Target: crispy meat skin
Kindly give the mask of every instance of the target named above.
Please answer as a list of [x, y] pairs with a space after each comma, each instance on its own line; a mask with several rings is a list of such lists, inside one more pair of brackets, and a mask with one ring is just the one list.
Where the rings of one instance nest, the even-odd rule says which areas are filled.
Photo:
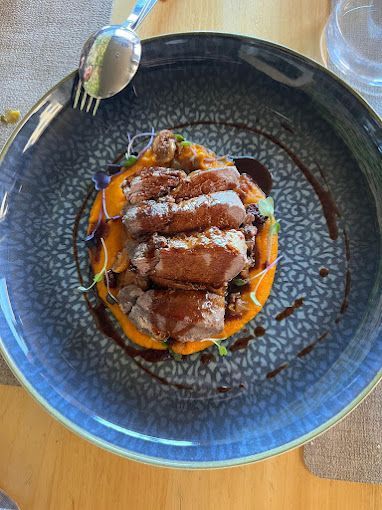
[[221, 332], [224, 327], [225, 301], [223, 296], [203, 291], [175, 290], [149, 290], [138, 297], [129, 315], [130, 320], [142, 331], [157, 339], [162, 339], [170, 337], [178, 341], [185, 342], [206, 339]]
[[176, 282], [185, 282], [220, 287], [239, 274], [248, 263], [246, 242], [244, 234], [237, 230], [229, 230], [223, 231], [215, 227], [213, 227], [203, 232], [186, 235], [182, 234], [168, 238], [162, 236], [154, 235], [150, 240], [139, 245], [132, 259], [132, 263], [141, 275], [153, 278], [172, 280]]
[[203, 195], [176, 203], [167, 201], [163, 202], [147, 201], [126, 208], [123, 221], [131, 236], [138, 237], [144, 234], [157, 232], [164, 233], [174, 233], [195, 230], [202, 230], [214, 226], [221, 228], [238, 228], [245, 219], [245, 209], [238, 195], [232, 189], [207, 195]]

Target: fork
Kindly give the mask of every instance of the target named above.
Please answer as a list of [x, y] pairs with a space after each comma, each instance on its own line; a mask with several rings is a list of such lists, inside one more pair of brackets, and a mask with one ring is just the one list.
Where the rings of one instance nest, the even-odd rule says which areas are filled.
[[89, 112], [93, 105], [92, 114], [95, 115], [102, 99], [111, 97], [127, 86], [137, 71], [141, 57], [141, 41], [134, 30], [139, 26], [158, 0], [137, 0], [129, 17], [124, 23], [119, 25], [105, 26], [91, 35], [84, 45], [81, 55], [79, 67], [79, 77], [74, 95], [73, 107]]

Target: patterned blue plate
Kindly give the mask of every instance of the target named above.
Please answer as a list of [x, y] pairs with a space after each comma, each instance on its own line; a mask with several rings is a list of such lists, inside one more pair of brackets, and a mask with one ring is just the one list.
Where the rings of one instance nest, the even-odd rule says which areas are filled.
[[[329, 72], [304, 57], [270, 43], [238, 36], [201, 33], [160, 37], [144, 42], [142, 65], [131, 86], [114, 98], [103, 102], [95, 118], [71, 108], [74, 74], [62, 81], [35, 106], [8, 143], [1, 156], [0, 189], [0, 330], [2, 351], [19, 379], [54, 416], [88, 439], [124, 456], [156, 464], [196, 468], [235, 465], [264, 458], [303, 443], [333, 424], [355, 406], [380, 379], [382, 360], [381, 321], [381, 167], [382, 133], [380, 121], [359, 97]], [[128, 355], [97, 327], [83, 297], [75, 290], [79, 282], [78, 269], [85, 277], [90, 273], [83, 241], [91, 198], [86, 202], [91, 176], [125, 148], [128, 134], [153, 128], [177, 127], [187, 138], [204, 144], [221, 154], [254, 155], [273, 175], [277, 215], [281, 220], [280, 251], [283, 255], [270, 299], [261, 314], [229, 342], [229, 356], [220, 359], [212, 348], [209, 355], [194, 355], [182, 361], [168, 360], [155, 363]], [[78, 268], [73, 253], [78, 248]]]

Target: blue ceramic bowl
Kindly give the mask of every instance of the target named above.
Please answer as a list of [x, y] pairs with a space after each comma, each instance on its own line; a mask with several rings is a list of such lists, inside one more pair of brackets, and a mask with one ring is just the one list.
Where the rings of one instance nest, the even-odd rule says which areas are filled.
[[[0, 187], [0, 327], [2, 351], [18, 378], [47, 410], [73, 430], [97, 444], [127, 457], [160, 465], [197, 468], [226, 466], [250, 462], [283, 452], [319, 434], [356, 406], [381, 377], [382, 353], [381, 328], [381, 167], [382, 133], [380, 121], [364, 102], [339, 80], [317, 64], [293, 52], [270, 43], [238, 36], [202, 33], [165, 36], [144, 41], [142, 64], [131, 86], [112, 99], [103, 102], [95, 118], [70, 107], [74, 74], [62, 81], [34, 107], [8, 143], [1, 156]], [[90, 200], [86, 202], [76, 230], [76, 216], [89, 190], [91, 175], [125, 149], [128, 134], [153, 128], [172, 127], [221, 154], [253, 155], [273, 174], [277, 215], [281, 220], [280, 251], [283, 255], [272, 292], [263, 312], [230, 342], [229, 356], [223, 358], [194, 355], [182, 361], [168, 360], [157, 363], [129, 358], [119, 346], [98, 330], [83, 298], [75, 290], [79, 282], [78, 270], [88, 276], [88, 262], [83, 243]], [[76, 268], [73, 250], [77, 247], [79, 256]]]

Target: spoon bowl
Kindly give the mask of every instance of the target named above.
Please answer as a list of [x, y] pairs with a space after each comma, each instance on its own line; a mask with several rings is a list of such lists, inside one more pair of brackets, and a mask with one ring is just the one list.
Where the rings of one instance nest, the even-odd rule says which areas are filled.
[[73, 109], [79, 107], [82, 112], [86, 106], [86, 112], [92, 111], [93, 117], [97, 112], [101, 99], [105, 99], [113, 96], [125, 88], [134, 76], [138, 68], [141, 57], [141, 42], [135, 31], [158, 0], [137, 0], [128, 18], [123, 24], [106, 26], [93, 33], [86, 42], [82, 50], [79, 67], [79, 78], [74, 96]]
[[118, 25], [113, 25], [104, 27], [93, 34], [84, 45], [79, 67], [79, 76], [83, 86], [87, 94], [97, 99], [102, 99], [111, 97], [122, 90], [131, 80], [137, 71], [141, 57], [141, 43], [139, 38], [135, 32], [129, 28]]

